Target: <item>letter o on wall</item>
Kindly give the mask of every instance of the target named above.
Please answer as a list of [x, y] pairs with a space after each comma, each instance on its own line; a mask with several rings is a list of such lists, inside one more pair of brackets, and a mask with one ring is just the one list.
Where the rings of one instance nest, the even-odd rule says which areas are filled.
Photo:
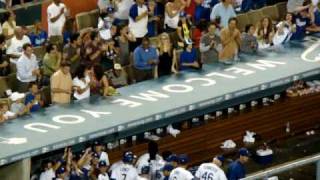
[[54, 117], [53, 116], [52, 120], [58, 123], [65, 124], [77, 124], [81, 123], [85, 121], [85, 118], [80, 116], [74, 115], [59, 115]]
[[192, 86], [180, 84], [172, 84], [164, 86], [162, 88], [164, 91], [176, 93], [185, 93], [193, 91], [194, 88]]

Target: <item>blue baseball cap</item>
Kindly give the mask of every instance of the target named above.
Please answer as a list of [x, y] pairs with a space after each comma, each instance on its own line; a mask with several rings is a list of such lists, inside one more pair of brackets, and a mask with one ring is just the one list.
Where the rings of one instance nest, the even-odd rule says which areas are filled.
[[65, 168], [63, 167], [61, 167], [56, 170], [56, 174], [61, 174], [65, 173]]
[[170, 164], [165, 164], [165, 165], [162, 169], [162, 171], [171, 171], [175, 168]]
[[99, 163], [99, 167], [106, 167], [107, 165], [108, 164], [104, 161], [100, 161]]
[[134, 152], [128, 151], [123, 154], [123, 159], [122, 159], [124, 163], [132, 163], [136, 157], [133, 153]]
[[239, 151], [239, 155], [242, 156], [247, 156], [247, 157], [251, 156], [251, 155], [247, 148], [240, 148]]
[[108, 7], [107, 8], [107, 13], [113, 13], [114, 12], [114, 8], [110, 6]]
[[179, 158], [178, 157], [176, 154], [171, 154], [167, 159], [168, 162], [179, 162]]
[[214, 157], [222, 163], [224, 163], [225, 157], [222, 155], [217, 155], [219, 156]]
[[190, 161], [189, 157], [185, 154], [180, 154], [182, 155], [179, 155], [178, 159], [179, 157], [179, 164], [186, 164]]

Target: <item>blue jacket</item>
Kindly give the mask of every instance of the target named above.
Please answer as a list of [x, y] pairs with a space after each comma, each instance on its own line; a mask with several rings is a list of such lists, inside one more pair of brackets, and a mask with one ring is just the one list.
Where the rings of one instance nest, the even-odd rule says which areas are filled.
[[237, 160], [233, 162], [229, 165], [228, 170], [227, 176], [228, 180], [238, 180], [245, 177], [246, 171], [244, 165], [240, 162], [238, 161], [240, 160]]

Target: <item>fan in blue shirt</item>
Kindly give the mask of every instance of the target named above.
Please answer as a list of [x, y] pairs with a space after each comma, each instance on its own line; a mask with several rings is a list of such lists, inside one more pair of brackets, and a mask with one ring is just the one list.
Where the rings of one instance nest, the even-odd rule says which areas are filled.
[[45, 31], [41, 28], [41, 24], [40, 22], [36, 22], [35, 25], [35, 30], [29, 34], [29, 37], [33, 46], [35, 47], [43, 45], [46, 41], [48, 37], [47, 32]]
[[301, 11], [295, 18], [296, 30], [297, 31], [293, 33], [291, 37], [291, 40], [303, 40], [306, 34], [307, 27], [310, 26], [310, 20], [308, 16], [308, 11]]
[[30, 108], [30, 112], [35, 112], [42, 108], [41, 107], [43, 103], [41, 99], [40, 93], [39, 92], [38, 85], [35, 83], [30, 83], [29, 87], [30, 91], [26, 96], [25, 99], [25, 105], [26, 105]]
[[185, 46], [184, 50], [180, 55], [180, 70], [195, 69], [201, 68], [197, 60], [197, 53], [195, 47], [194, 49], [191, 43], [189, 44], [185, 44]]
[[136, 69], [143, 70], [149, 70], [153, 69], [154, 66], [158, 64], [158, 54], [156, 48], [150, 46], [150, 43], [148, 38], [146, 36], [142, 41], [142, 45], [137, 47], [134, 51], [134, 66]]

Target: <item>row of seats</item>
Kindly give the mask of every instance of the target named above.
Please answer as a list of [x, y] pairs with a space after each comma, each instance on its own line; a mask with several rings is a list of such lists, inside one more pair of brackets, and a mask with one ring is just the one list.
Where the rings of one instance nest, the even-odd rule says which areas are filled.
[[93, 28], [97, 28], [98, 21], [99, 15], [99, 11], [100, 10], [96, 9], [89, 12], [84, 12], [77, 14], [75, 18], [76, 18], [76, 22], [77, 28], [79, 31], [83, 29], [92, 27]]
[[255, 25], [264, 17], [268, 17], [272, 19], [272, 20], [276, 22], [284, 18], [285, 17], [287, 12], [286, 7], [286, 2], [282, 2], [271, 6], [267, 6], [261, 9], [257, 10], [253, 10], [246, 13], [240, 14], [237, 16], [238, 24], [240, 31], [244, 31], [246, 25], [251, 24]]
[[[256, 24], [261, 19], [266, 16], [271, 18], [272, 20], [277, 21], [285, 17], [286, 11], [286, 2], [281, 2], [271, 6], [267, 6], [263, 8], [262, 9], [249, 11], [248, 13], [238, 14], [237, 18], [239, 22], [239, 27], [241, 31], [244, 31], [245, 26], [248, 24]], [[99, 15], [99, 10], [97, 9], [89, 12], [85, 12], [77, 14], [76, 17], [76, 22], [78, 30], [80, 30], [91, 27], [96, 28], [97, 26]]]

